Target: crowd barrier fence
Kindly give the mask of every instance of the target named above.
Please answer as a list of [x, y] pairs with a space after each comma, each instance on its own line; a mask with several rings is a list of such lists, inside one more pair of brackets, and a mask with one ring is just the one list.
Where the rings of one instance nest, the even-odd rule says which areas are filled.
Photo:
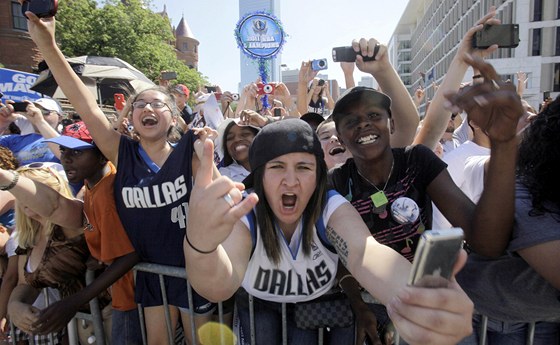
[[[183, 343], [183, 338], [180, 332], [174, 336], [168, 302], [166, 292], [164, 288], [164, 277], [167, 276], [186, 279], [186, 273], [184, 268], [147, 263], [139, 263], [134, 268], [135, 271], [142, 271], [157, 274], [159, 278], [161, 292], [165, 308], [166, 335], [170, 344], [174, 344], [178, 345]], [[105, 337], [101, 312], [97, 298], [90, 301], [91, 313], [78, 313], [75, 317], [69, 324], [69, 345], [79, 345], [77, 333], [77, 320], [90, 320], [93, 324], [95, 339], [95, 345], [105, 345]], [[252, 296], [248, 295], [249, 300], [250, 332], [251, 345], [257, 345], [255, 341], [255, 328], [254, 301]], [[286, 304], [282, 304], [282, 345], [288, 345], [287, 338], [287, 311]], [[480, 334], [481, 334], [480, 345], [487, 345], [487, 334], [488, 318], [482, 315]], [[146, 328], [144, 322], [144, 314], [142, 306], [138, 304], [138, 310], [140, 318], [143, 345], [147, 344]], [[526, 345], [534, 345], [534, 339], [535, 323], [529, 323]], [[218, 303], [218, 320], [222, 325], [224, 322], [224, 311], [222, 303]], [[189, 310], [192, 310], [193, 302], [192, 293], [192, 289], [189, 283], [188, 288], [188, 296]], [[318, 345], [324, 345], [324, 329], [318, 329]], [[192, 339], [194, 339], [194, 345], [198, 345], [196, 341], [195, 333], [194, 318], [191, 318]], [[94, 271], [88, 271], [86, 277], [88, 284], [93, 280]], [[225, 340], [224, 329], [220, 328], [221, 344], [226, 345]], [[400, 344], [399, 338], [397, 333], [395, 340], [396, 345]], [[34, 344], [32, 337], [30, 337], [29, 344]], [[48, 294], [44, 294], [47, 296], [46, 304], [48, 305]], [[52, 344], [52, 333], [49, 337]], [[13, 345], [16, 345], [15, 341], [11, 341]]]

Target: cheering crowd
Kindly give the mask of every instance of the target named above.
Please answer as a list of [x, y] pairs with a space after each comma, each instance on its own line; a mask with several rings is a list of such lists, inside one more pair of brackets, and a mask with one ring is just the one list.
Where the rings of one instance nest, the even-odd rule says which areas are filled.
[[[259, 81], [245, 86], [240, 95], [221, 90], [219, 118], [203, 104], [217, 102], [216, 93], [192, 92], [184, 85], [157, 86], [130, 96], [116, 123], [109, 121], [92, 94], [72, 70], [55, 42], [55, 18], [39, 18], [28, 11], [29, 32], [59, 85], [81, 119], [57, 131], [63, 113], [58, 103], [48, 98], [29, 103], [24, 111], [16, 112], [10, 100], [0, 107], [0, 150], [1, 254], [7, 253], [0, 295], [1, 334], [4, 340], [62, 344], [69, 342], [66, 324], [96, 296], [101, 306], [109, 344], [142, 344], [140, 321], [145, 323], [147, 344], [168, 344], [164, 303], [157, 274], [131, 271], [139, 261], [184, 268], [193, 294], [183, 278], [164, 277], [164, 286], [173, 330], [182, 327], [187, 345], [204, 342], [198, 331], [217, 318], [217, 303], [223, 302], [224, 325], [235, 330], [238, 344], [250, 344], [253, 333], [257, 344], [280, 344], [284, 336], [289, 344], [313, 344], [318, 342], [318, 328], [326, 328], [325, 344], [392, 344], [398, 331], [401, 344], [478, 344], [484, 334], [490, 344], [525, 344], [531, 322], [535, 324], [533, 344], [558, 345], [560, 328], [560, 242], [559, 221], [560, 97], [544, 105], [538, 114], [522, 98], [522, 88], [504, 80], [484, 58], [499, 48], [475, 49], [471, 38], [485, 24], [498, 24], [493, 7], [466, 34], [421, 123], [417, 107], [421, 92], [411, 96], [389, 61], [386, 47], [373, 38], [354, 40], [351, 45], [358, 54], [355, 63], [342, 63], [348, 89], [337, 101], [306, 60], [301, 65], [295, 102], [284, 83], [274, 83], [274, 92], [263, 95]], [[462, 228], [465, 242], [446, 287], [430, 288], [407, 285], [420, 235], [427, 229]], [[353, 316], [349, 322], [304, 318], [310, 307], [343, 300]], [[374, 77], [380, 89], [356, 86], [351, 75], [355, 68]], [[96, 272], [94, 282], [86, 286], [84, 278], [87, 268]], [[468, 70], [473, 69], [473, 81], [461, 84]], [[286, 330], [282, 328], [283, 304], [287, 315]], [[488, 317], [487, 330], [480, 332], [483, 317]], [[137, 304], [143, 308], [143, 320], [139, 318]], [[44, 299], [42, 291], [49, 291], [49, 304]], [[88, 344], [87, 335], [81, 335], [81, 344]]]

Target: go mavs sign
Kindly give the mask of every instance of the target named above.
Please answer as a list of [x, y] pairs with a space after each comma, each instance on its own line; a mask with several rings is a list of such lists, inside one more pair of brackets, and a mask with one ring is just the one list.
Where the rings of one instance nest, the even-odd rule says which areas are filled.
[[246, 14], [237, 24], [235, 34], [239, 48], [246, 54], [252, 58], [257, 59], [268, 59], [273, 57], [279, 53], [285, 40], [285, 33], [279, 20], [272, 15], [264, 12]]

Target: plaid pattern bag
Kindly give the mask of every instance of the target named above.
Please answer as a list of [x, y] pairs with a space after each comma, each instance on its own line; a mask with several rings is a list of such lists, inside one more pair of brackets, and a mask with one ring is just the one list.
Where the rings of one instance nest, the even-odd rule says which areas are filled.
[[344, 293], [334, 293], [323, 296], [311, 301], [298, 303], [294, 304], [294, 320], [298, 328], [305, 329], [316, 329], [328, 327], [339, 328], [352, 326], [354, 322], [354, 315], [348, 299]]

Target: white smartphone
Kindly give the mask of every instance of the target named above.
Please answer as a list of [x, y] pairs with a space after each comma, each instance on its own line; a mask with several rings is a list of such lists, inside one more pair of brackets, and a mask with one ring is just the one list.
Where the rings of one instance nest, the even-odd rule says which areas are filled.
[[438, 288], [441, 287], [447, 287], [453, 272], [453, 268], [456, 262], [459, 252], [463, 245], [464, 234], [462, 228], [452, 228], [443, 230], [429, 230], [424, 232], [421, 237], [416, 251], [409, 279], [409, 285]]

